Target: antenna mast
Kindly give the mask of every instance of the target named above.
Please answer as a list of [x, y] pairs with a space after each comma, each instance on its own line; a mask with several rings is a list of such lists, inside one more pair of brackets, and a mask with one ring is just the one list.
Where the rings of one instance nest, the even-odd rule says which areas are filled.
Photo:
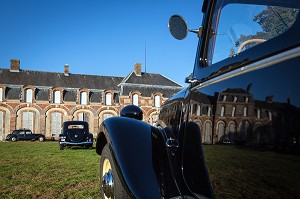
[[145, 52], [145, 74], [146, 72], [147, 63], [146, 60], [146, 39], [145, 42], [145, 47], [144, 52], [145, 50], [144, 54]]

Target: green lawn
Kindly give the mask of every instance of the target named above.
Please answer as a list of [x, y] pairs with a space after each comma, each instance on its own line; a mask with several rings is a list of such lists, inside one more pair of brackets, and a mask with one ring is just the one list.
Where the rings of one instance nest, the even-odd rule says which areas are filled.
[[[0, 198], [99, 198], [99, 158], [94, 149], [87, 149], [77, 148], [61, 150], [56, 142], [18, 142], [14, 143], [8, 142], [0, 142]], [[251, 150], [247, 148], [240, 148], [233, 146], [224, 146], [216, 145], [214, 146], [204, 146], [205, 154], [216, 198], [300, 198], [300, 157], [268, 151], [263, 151]]]

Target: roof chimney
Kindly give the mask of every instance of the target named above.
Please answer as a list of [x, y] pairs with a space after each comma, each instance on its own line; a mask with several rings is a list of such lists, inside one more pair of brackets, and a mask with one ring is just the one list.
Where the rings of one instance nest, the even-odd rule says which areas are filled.
[[19, 72], [20, 70], [20, 60], [12, 59], [10, 61], [10, 72]]
[[141, 76], [141, 72], [142, 64], [141, 63], [138, 63], [134, 64], [134, 72], [137, 76]]
[[65, 76], [69, 76], [69, 66], [70, 65], [66, 64], [64, 66], [64, 74]]

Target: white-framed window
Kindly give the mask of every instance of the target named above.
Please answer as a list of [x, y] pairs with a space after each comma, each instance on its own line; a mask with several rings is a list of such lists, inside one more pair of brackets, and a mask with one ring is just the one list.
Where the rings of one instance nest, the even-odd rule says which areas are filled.
[[0, 141], [4, 140], [3, 139], [3, 128], [4, 124], [3, 126], [4, 122], [4, 115], [2, 111], [0, 111]]
[[243, 116], [246, 117], [247, 117], [247, 113], [248, 111], [247, 107], [244, 107], [244, 109]]
[[232, 117], [235, 117], [236, 107], [233, 107], [232, 112]]
[[4, 101], [3, 100], [3, 88], [0, 88], [0, 102]]
[[223, 117], [225, 113], [225, 107], [223, 106], [222, 105], [221, 110], [220, 116]]
[[272, 112], [270, 111], [268, 111], [268, 117], [271, 122], [272, 120]]
[[248, 103], [249, 101], [249, 97], [245, 97], [245, 103]]
[[223, 97], [223, 101], [224, 103], [227, 99], [227, 96], [225, 94]]
[[257, 118], [260, 119], [261, 117], [261, 113], [260, 109], [257, 109]]
[[25, 102], [30, 103], [32, 103], [33, 92], [32, 89], [25, 89], [25, 97], [24, 95], [25, 99], [24, 97]]
[[85, 92], [81, 92], [80, 95], [80, 104], [82, 105], [86, 105], [87, 103], [87, 92], [83, 91]]
[[54, 103], [56, 104], [60, 104], [61, 95], [59, 94], [61, 94], [60, 91], [57, 90], [53, 92], [54, 98]]
[[211, 116], [211, 107], [208, 107], [208, 111], [207, 115], [210, 116]]
[[197, 105], [197, 110], [196, 115], [199, 116], [201, 115], [201, 106], [199, 105]]
[[133, 94], [132, 97], [132, 104], [138, 106], [138, 94]]
[[108, 118], [113, 117], [113, 114], [107, 113], [105, 114], [103, 114], [103, 121], [107, 119]]
[[160, 103], [161, 99], [159, 95], [156, 95], [154, 98], [154, 103], [155, 107], [159, 108], [161, 105], [161, 101]]
[[78, 120], [80, 121], [84, 121], [88, 122], [89, 120], [88, 115], [89, 117], [88, 113], [86, 113], [82, 112], [78, 114]]
[[105, 96], [105, 105], [112, 105], [112, 94], [110, 93], [106, 93]]
[[23, 112], [23, 128], [32, 130], [33, 132], [33, 112]]
[[237, 98], [238, 100], [237, 96], [234, 96], [233, 102], [237, 102]]
[[62, 115], [60, 112], [53, 112], [51, 115], [51, 135], [54, 136], [59, 136], [59, 134], [61, 133], [62, 119], [61, 121]]

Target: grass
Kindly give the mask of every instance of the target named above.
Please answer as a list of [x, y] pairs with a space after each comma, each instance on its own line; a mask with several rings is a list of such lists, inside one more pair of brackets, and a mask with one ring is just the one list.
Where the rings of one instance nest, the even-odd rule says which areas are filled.
[[[87, 198], [99, 198], [99, 158], [94, 149], [87, 149], [77, 148], [61, 150], [56, 142], [18, 142], [14, 143], [8, 142], [0, 142], [0, 198]], [[223, 146], [219, 145], [211, 146], [205, 145], [204, 150], [216, 199], [218, 198], [300, 198], [300, 157], [268, 151], [262, 151], [254, 150], [232, 146]]]
[[15, 143], [7, 142], [0, 142], [0, 198], [75, 198], [99, 198], [99, 156], [96, 154], [94, 149], [86, 149], [78, 148], [59, 150], [59, 145], [55, 142], [19, 142]]

